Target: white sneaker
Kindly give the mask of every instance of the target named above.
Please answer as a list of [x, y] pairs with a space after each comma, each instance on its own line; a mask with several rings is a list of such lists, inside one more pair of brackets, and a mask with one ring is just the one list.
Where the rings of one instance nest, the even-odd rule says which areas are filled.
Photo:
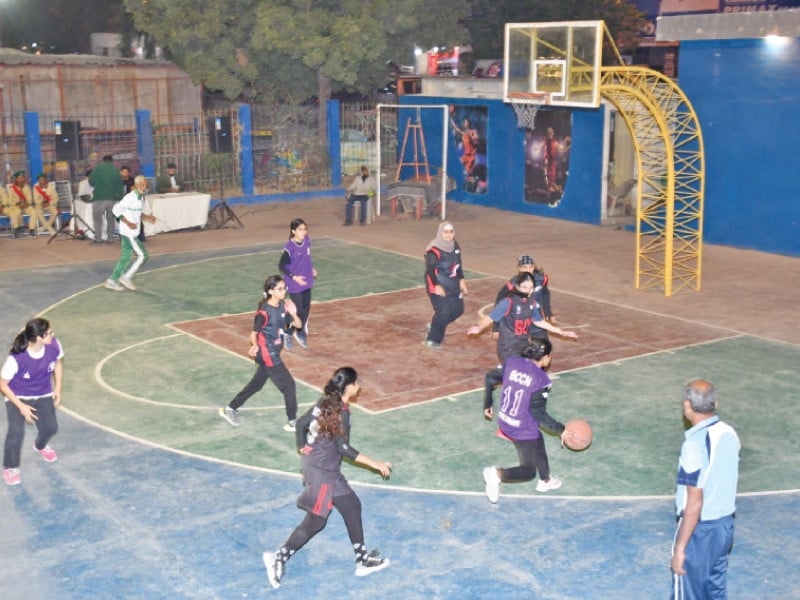
[[499, 498], [499, 493], [501, 480], [497, 472], [497, 468], [493, 466], [492, 467], [488, 467], [483, 470], [483, 476], [485, 483], [485, 490], [487, 497], [491, 503], [497, 503]]
[[381, 557], [380, 556], [379, 550], [376, 549], [368, 554], [364, 561], [356, 561], [356, 565], [355, 576], [359, 577], [363, 577], [382, 570], [386, 568], [390, 565], [389, 559]]
[[224, 408], [219, 408], [218, 414], [230, 424], [235, 427], [239, 427], [241, 425], [237, 415], [237, 411], [233, 409], [229, 406], [225, 406]]
[[284, 570], [284, 563], [277, 559], [277, 553], [267, 552], [262, 553], [262, 560], [265, 566], [269, 583], [275, 589], [280, 588], [281, 580]]
[[287, 432], [293, 432], [297, 431], [295, 426], [296, 420], [292, 420], [283, 426], [283, 430]]
[[110, 278], [105, 281], [104, 286], [108, 289], [114, 290], [115, 291], [119, 291], [123, 290], [123, 287], [117, 282]]
[[129, 290], [134, 291], [137, 289], [130, 278], [124, 275], [120, 277], [119, 282], [121, 284]]
[[540, 480], [537, 482], [536, 489], [539, 492], [544, 492], [557, 489], [562, 486], [562, 481], [556, 477], [551, 475], [547, 481]]

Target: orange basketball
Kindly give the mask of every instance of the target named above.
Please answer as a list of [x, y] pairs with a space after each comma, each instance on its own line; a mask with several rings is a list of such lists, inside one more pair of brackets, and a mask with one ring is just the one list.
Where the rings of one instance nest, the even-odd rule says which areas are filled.
[[565, 445], [572, 450], [577, 451], [582, 451], [589, 447], [592, 442], [593, 435], [591, 426], [588, 422], [582, 419], [577, 419], [569, 421], [565, 424], [566, 432], [565, 441]]

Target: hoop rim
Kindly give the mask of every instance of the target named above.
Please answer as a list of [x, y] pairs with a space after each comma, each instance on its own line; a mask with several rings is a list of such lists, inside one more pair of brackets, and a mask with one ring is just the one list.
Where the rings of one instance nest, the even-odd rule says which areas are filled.
[[542, 104], [550, 104], [550, 100], [551, 94], [547, 92], [508, 92], [508, 98], [509, 102], [515, 105], [528, 105], [533, 104], [537, 105]]

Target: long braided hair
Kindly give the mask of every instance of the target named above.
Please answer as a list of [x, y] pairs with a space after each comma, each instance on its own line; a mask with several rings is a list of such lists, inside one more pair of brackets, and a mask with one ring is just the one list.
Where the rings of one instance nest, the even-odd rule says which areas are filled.
[[322, 399], [319, 405], [320, 414], [317, 418], [320, 433], [331, 438], [343, 434], [341, 415], [342, 405], [342, 397], [347, 386], [356, 383], [358, 378], [357, 372], [351, 367], [340, 367], [325, 385]]

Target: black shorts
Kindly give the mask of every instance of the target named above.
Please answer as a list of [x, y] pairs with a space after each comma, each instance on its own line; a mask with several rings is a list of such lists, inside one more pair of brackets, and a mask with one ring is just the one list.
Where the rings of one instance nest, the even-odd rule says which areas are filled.
[[332, 510], [334, 497], [342, 496], [347, 494], [354, 493], [346, 479], [340, 472], [335, 474], [315, 469], [308, 469], [304, 474], [304, 483], [305, 489], [298, 499], [297, 506], [315, 515], [327, 517]]

